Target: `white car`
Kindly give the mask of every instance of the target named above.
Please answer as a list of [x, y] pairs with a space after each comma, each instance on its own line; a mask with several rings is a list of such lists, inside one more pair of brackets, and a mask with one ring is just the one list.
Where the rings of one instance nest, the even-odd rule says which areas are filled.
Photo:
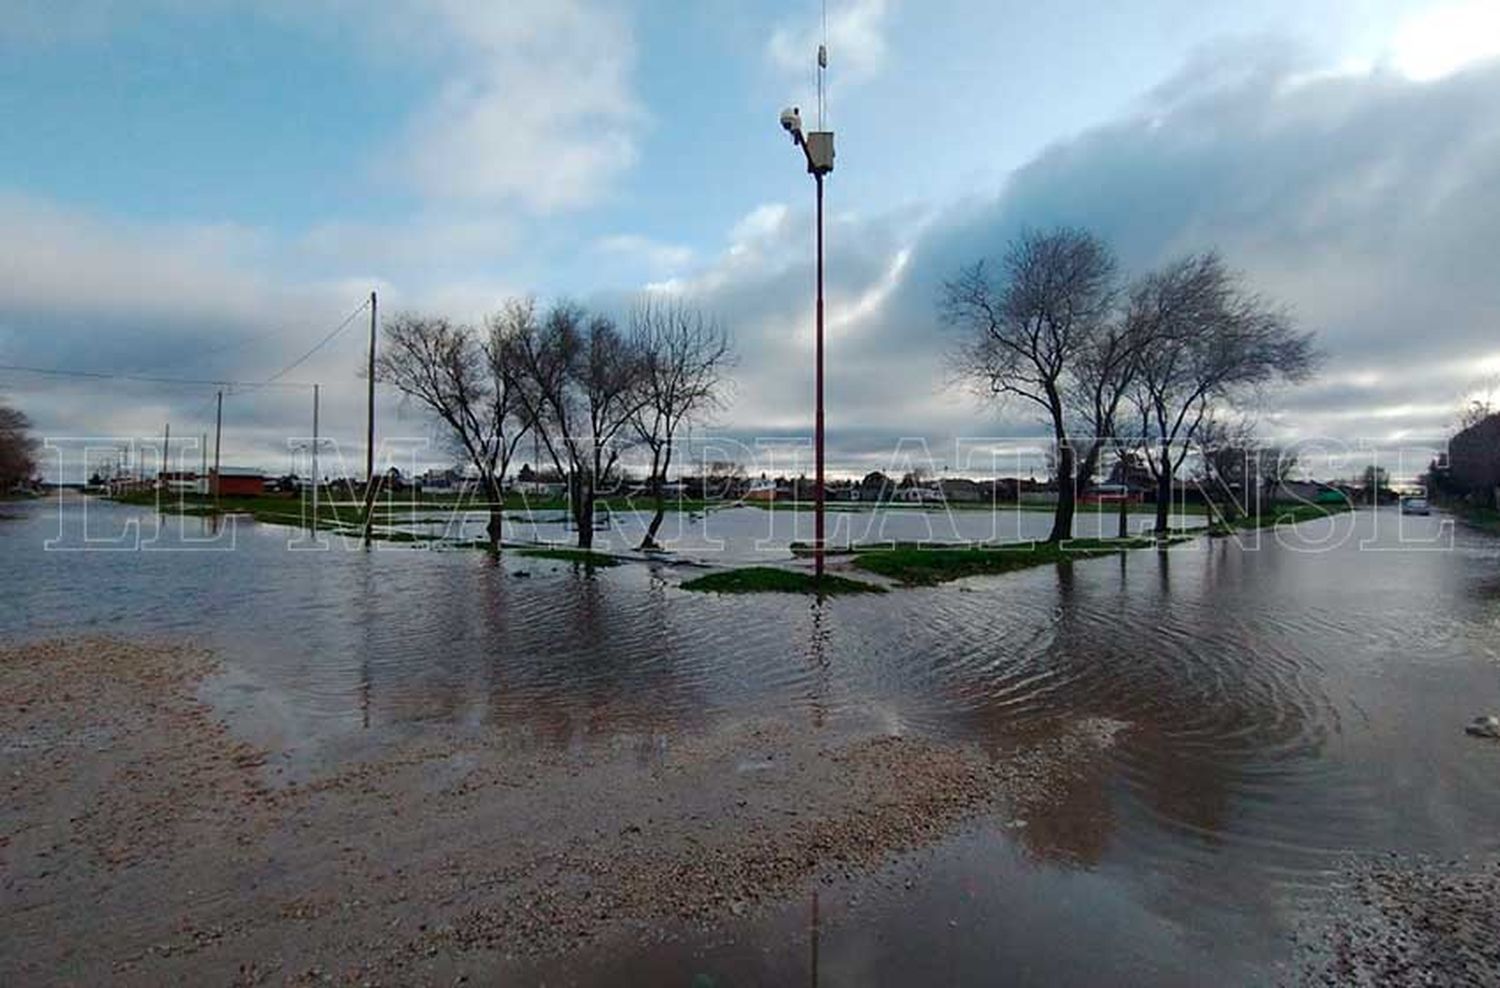
[[1401, 498], [1400, 509], [1402, 514], [1417, 515], [1426, 515], [1430, 513], [1429, 503], [1425, 496], [1410, 496]]

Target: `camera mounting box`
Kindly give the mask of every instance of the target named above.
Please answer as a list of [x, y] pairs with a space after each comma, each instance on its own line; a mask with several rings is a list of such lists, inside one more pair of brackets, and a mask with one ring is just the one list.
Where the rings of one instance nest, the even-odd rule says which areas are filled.
[[830, 131], [819, 131], [806, 134], [806, 150], [809, 172], [818, 175], [827, 174], [833, 170], [835, 153], [834, 148], [834, 133]]

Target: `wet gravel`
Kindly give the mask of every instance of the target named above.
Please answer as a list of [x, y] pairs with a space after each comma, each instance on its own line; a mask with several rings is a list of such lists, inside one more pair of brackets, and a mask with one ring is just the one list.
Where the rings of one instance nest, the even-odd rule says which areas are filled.
[[195, 689], [214, 668], [212, 655], [172, 644], [86, 639], [0, 647], [0, 749], [5, 753], [7, 798], [0, 815], [0, 983], [307, 983], [396, 984], [494, 980], [524, 962], [743, 923], [812, 884], [869, 872], [984, 817], [1006, 826], [1043, 805], [1070, 776], [1085, 773], [1126, 724], [1096, 719], [1061, 723], [998, 754], [965, 744], [881, 735], [831, 738], [804, 725], [775, 719], [743, 721], [707, 733], [660, 739], [647, 747], [604, 744], [562, 753], [498, 729], [479, 732], [436, 727], [352, 756], [328, 757], [325, 769], [294, 779], [285, 753], [262, 751], [232, 737]]
[[1325, 916], [1300, 937], [1306, 958], [1296, 983], [1362, 986], [1413, 985], [1500, 985], [1500, 861], [1449, 860], [1440, 862], [1392, 857], [1351, 865]]

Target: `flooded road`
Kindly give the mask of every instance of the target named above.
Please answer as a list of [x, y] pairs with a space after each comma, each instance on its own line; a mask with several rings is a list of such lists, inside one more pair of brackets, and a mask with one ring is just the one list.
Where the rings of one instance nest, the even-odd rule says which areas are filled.
[[[907, 505], [858, 506], [840, 503], [829, 506], [827, 544], [833, 548], [889, 542], [1014, 542], [1046, 539], [1052, 524], [1051, 510], [1041, 506], [1020, 508], [1010, 504], [993, 511], [973, 506], [934, 507]], [[704, 511], [667, 512], [656, 540], [677, 555], [716, 564], [745, 564], [785, 558], [792, 542], [810, 543], [814, 537], [814, 515], [810, 510], [739, 505]], [[481, 512], [458, 510], [436, 511], [423, 507], [392, 509], [383, 527], [387, 532], [452, 541], [483, 539], [489, 516]], [[568, 521], [558, 511], [507, 512], [504, 539], [526, 543], [572, 545], [576, 539]], [[621, 553], [636, 550], [648, 528], [652, 513], [644, 510], [610, 510], [595, 534], [596, 550]], [[1118, 533], [1117, 511], [1110, 505], [1081, 505], [1074, 521], [1074, 536], [1080, 538], [1115, 537]], [[1127, 516], [1127, 534], [1148, 532], [1154, 522], [1151, 513], [1136, 511]], [[1168, 519], [1173, 528], [1195, 528], [1207, 525], [1206, 515], [1173, 513]]]
[[332, 761], [429, 729], [509, 733], [570, 754], [606, 750], [645, 766], [672, 749], [757, 717], [788, 719], [816, 737], [905, 737], [976, 744], [1000, 760], [1017, 744], [1083, 718], [1119, 725], [1111, 744], [1048, 799], [1007, 820], [980, 818], [871, 871], [851, 871], [710, 934], [684, 927], [656, 944], [540, 959], [520, 975], [582, 981], [625, 974], [677, 983], [818, 980], [829, 984], [1000, 981], [1015, 983], [1276, 983], [1297, 960], [1290, 937], [1323, 900], [1350, 855], [1393, 852], [1449, 857], [1500, 853], [1500, 747], [1464, 737], [1462, 726], [1477, 713], [1500, 711], [1500, 540], [1429, 518], [1368, 510], [1259, 537], [1259, 546], [1218, 539], [923, 589], [818, 602], [791, 596], [715, 597], [681, 592], [682, 568], [640, 564], [590, 571], [568, 563], [465, 551], [295, 549], [295, 532], [240, 520], [231, 551], [187, 545], [208, 536], [198, 519], [165, 519], [155, 548], [44, 552], [46, 539], [116, 538], [133, 522], [149, 539], [159, 523], [150, 513], [90, 501], [21, 505], [0, 526], [0, 630], [8, 641], [84, 633], [184, 639], [211, 647], [227, 665], [204, 689], [239, 735], [280, 755], [293, 777], [313, 777]]

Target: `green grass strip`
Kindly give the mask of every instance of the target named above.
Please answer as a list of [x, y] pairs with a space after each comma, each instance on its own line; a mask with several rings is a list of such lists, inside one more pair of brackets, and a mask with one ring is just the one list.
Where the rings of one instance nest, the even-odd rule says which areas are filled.
[[[952, 547], [903, 544], [858, 548], [853, 564], [858, 568], [913, 586], [933, 585], [970, 576], [1002, 574], [1032, 567], [1111, 555], [1129, 550], [1158, 546], [1157, 540], [1147, 537], [1120, 539], [1076, 539], [1063, 543], [1019, 543], [1012, 545], [977, 545]], [[1182, 541], [1183, 536], [1173, 536], [1168, 542]]]
[[583, 564], [592, 567], [613, 567], [621, 564], [621, 560], [613, 556], [582, 549], [561, 547], [548, 547], [544, 548], [527, 548], [519, 550], [518, 554], [525, 557], [547, 559]]
[[826, 574], [820, 579], [814, 573], [770, 567], [748, 567], [711, 573], [682, 583], [681, 588], [690, 591], [732, 594], [755, 593], [781, 593], [835, 595], [886, 592], [884, 587], [839, 576]]

